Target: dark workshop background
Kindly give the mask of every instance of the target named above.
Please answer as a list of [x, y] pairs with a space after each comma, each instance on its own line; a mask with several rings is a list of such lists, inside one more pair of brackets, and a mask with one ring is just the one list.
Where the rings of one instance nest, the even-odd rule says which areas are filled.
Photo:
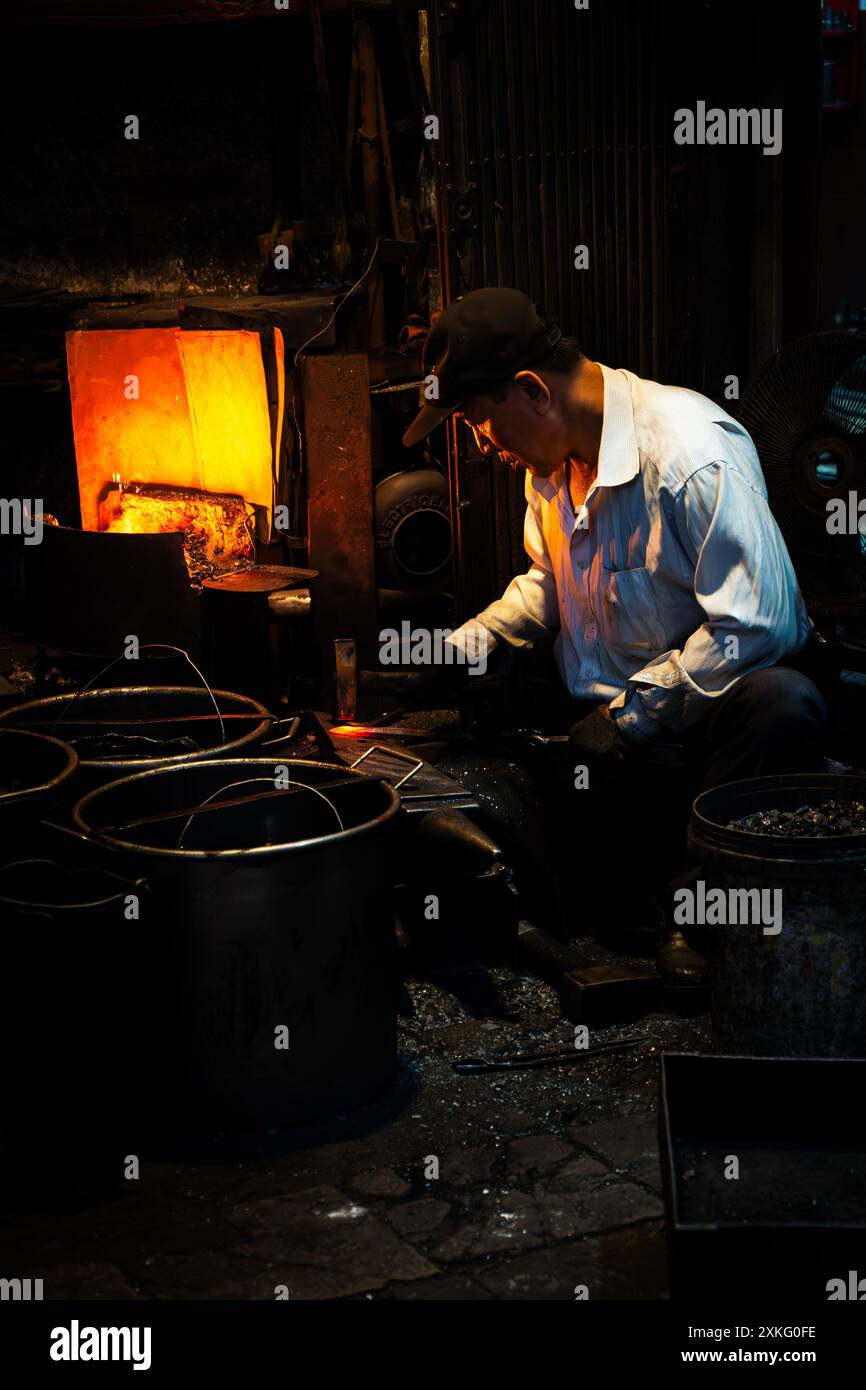
[[[515, 284], [543, 302], [595, 360], [723, 400], [725, 378], [736, 374], [742, 389], [778, 346], [817, 327], [817, 237], [821, 124], [821, 3], [799, 0], [755, 5], [744, 0], [612, 0], [583, 12], [542, 0], [464, 5], [461, 18], [437, 10], [439, 99], [451, 137], [444, 169], [447, 298], [488, 283]], [[462, 551], [495, 555], [496, 579], [463, 568], [462, 608], [474, 612], [522, 566], [523, 482], [473, 458], [459, 473], [461, 500], [472, 504], [457, 511]], [[783, 107], [783, 154], [770, 158], [754, 147], [678, 147], [673, 140], [674, 112], [702, 100], [711, 107]], [[590, 271], [574, 270], [574, 247], [589, 247]]]
[[[569, 0], [461, 0], [428, 4], [434, 109], [440, 115], [441, 267], [445, 299], [485, 284], [515, 284], [543, 302], [598, 360], [722, 399], [725, 377], [738, 375], [742, 389], [780, 344], [853, 315], [866, 297], [864, 149], [866, 126], [859, 108], [822, 118], [821, 5], [813, 0], [593, 0], [588, 12], [576, 12]], [[73, 292], [162, 291], [180, 283], [183, 293], [255, 291], [257, 239], [283, 204], [298, 218], [334, 213], [334, 174], [317, 91], [309, 18], [274, 15], [270, 4], [238, 4], [236, 20], [181, 0], [36, 0], [15, 15], [9, 50], [30, 76], [29, 92], [9, 83], [1, 93], [3, 201], [0, 213], [0, 281], [58, 285]], [[524, 566], [522, 478], [461, 454], [454, 476], [458, 542], [458, 619], [479, 610]], [[5, 389], [1, 438], [4, 495], [41, 495], [63, 518], [76, 500], [67, 394], [43, 396], [35, 413], [25, 391]], [[323, 25], [337, 128], [343, 130], [354, 16], [373, 22], [390, 121], [410, 120], [413, 110], [396, 7], [415, 16], [418, 4], [323, 2]], [[783, 107], [784, 153], [775, 159], [754, 148], [683, 148], [673, 144], [674, 112], [701, 99], [709, 105]], [[115, 138], [120, 121], [134, 111], [149, 137], [133, 144]], [[574, 270], [573, 247], [589, 246], [590, 271]]]

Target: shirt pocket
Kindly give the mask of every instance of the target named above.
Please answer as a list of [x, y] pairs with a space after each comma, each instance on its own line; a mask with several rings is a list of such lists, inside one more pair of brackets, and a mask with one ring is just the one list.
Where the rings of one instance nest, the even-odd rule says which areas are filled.
[[604, 567], [601, 572], [602, 591], [598, 608], [598, 619], [605, 646], [644, 653], [659, 653], [667, 648], [667, 639], [649, 571], [646, 567], [632, 569], [614, 570]]

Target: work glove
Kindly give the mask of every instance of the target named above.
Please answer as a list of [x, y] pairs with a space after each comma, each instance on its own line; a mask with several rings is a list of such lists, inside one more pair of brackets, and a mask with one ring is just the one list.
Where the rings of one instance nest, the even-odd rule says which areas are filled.
[[589, 773], [589, 787], [596, 790], [606, 788], [620, 775], [628, 758], [629, 748], [610, 713], [609, 707], [603, 705], [575, 724], [569, 732], [569, 750], [576, 765], [587, 766]]

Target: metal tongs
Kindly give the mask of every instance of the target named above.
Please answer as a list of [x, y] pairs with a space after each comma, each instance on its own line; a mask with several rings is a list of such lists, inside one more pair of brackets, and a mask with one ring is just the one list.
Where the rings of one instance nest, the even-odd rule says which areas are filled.
[[636, 1035], [625, 1039], [603, 1043], [587, 1049], [552, 1050], [530, 1054], [513, 1054], [491, 1059], [477, 1058], [464, 1058], [453, 1063], [453, 1069], [464, 1076], [492, 1072], [509, 1072], [558, 1065], [565, 1065], [638, 1047], [652, 1040], [650, 1035]]
[[424, 759], [417, 759], [402, 751], [381, 745], [374, 744], [360, 757], [350, 765], [351, 770], [357, 770], [373, 753], [378, 752], [399, 761], [411, 762], [414, 766], [400, 781], [392, 782], [391, 777], [381, 773], [377, 774], [379, 780], [389, 781], [395, 790], [398, 790], [414, 777], [425, 765]]

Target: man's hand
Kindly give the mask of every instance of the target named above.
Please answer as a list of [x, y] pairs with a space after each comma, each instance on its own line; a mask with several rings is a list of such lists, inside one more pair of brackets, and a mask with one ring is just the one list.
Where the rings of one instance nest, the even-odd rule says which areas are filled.
[[569, 746], [574, 755], [589, 768], [591, 779], [595, 773], [600, 775], [605, 784], [627, 759], [629, 750], [627, 742], [620, 733], [612, 717], [608, 706], [602, 706], [576, 723], [571, 729], [569, 735]]
[[426, 669], [424, 673], [423, 685], [426, 694], [435, 701], [441, 701], [443, 708], [453, 701], [462, 702], [466, 697], [472, 681], [480, 679], [470, 675], [469, 665], [455, 663], [451, 665], [435, 665]]

